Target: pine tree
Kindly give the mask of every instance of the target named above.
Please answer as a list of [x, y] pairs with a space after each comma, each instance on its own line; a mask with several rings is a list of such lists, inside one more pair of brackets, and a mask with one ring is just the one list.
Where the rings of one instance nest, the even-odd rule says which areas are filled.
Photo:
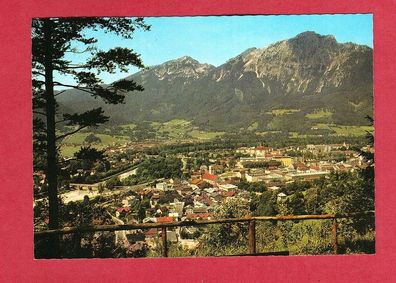
[[[143, 87], [130, 80], [120, 80], [105, 86], [98, 75], [102, 72], [113, 73], [117, 70], [126, 72], [129, 66], [144, 67], [139, 55], [130, 49], [118, 47], [105, 51], [99, 50], [96, 44], [99, 40], [89, 34], [88, 30], [96, 31], [101, 30], [107, 33], [111, 33], [126, 39], [130, 39], [136, 29], [149, 30], [149, 26], [145, 23], [143, 18], [41, 18], [32, 20], [32, 79], [34, 128], [34, 152], [35, 168], [43, 168], [46, 172], [48, 187], [49, 213], [49, 229], [59, 229], [58, 179], [59, 169], [59, 156], [58, 152], [59, 144], [63, 139], [85, 128], [95, 127], [108, 121], [109, 117], [105, 116], [103, 108], [97, 108], [81, 113], [64, 113], [60, 116], [56, 97], [68, 90], [56, 91], [57, 87], [77, 89], [94, 97], [103, 99], [106, 103], [114, 104], [123, 103], [126, 94], [131, 91], [142, 91]], [[84, 53], [89, 58], [84, 62], [73, 62], [67, 59], [69, 53]], [[97, 158], [101, 154], [90, 148], [84, 148], [79, 151], [79, 156]], [[61, 135], [56, 134], [57, 124], [70, 126], [74, 129]], [[52, 256], [58, 256], [59, 246], [59, 241], [53, 238], [49, 249], [53, 252]], [[59, 80], [63, 75], [75, 78], [75, 84], [68, 84]], [[76, 44], [84, 48], [76, 48]]]

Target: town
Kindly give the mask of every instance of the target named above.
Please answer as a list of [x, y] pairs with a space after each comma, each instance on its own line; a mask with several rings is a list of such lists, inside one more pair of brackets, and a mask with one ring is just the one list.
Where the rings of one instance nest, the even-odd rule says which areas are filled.
[[[249, 207], [265, 193], [271, 194], [279, 206], [295, 195], [292, 186], [303, 186], [308, 190], [314, 182], [328, 178], [333, 173], [350, 173], [363, 171], [370, 165], [357, 150], [345, 143], [339, 144], [323, 144], [274, 148], [262, 144], [251, 147], [240, 147], [233, 149], [223, 149], [153, 154], [151, 146], [140, 146], [136, 144], [128, 144], [108, 147], [105, 151], [105, 160], [84, 164], [69, 164], [67, 169], [71, 172], [70, 179], [63, 188], [60, 197], [65, 205], [69, 206], [74, 203], [91, 203], [100, 208], [100, 212], [91, 214], [93, 224], [165, 223], [179, 221], [209, 220], [215, 218], [216, 210], [224, 204], [233, 201], [242, 203]], [[148, 229], [120, 231], [113, 232], [112, 240], [115, 246], [121, 246], [135, 254], [143, 250], [154, 251], [160, 247], [161, 229]], [[196, 250], [200, 248], [202, 238], [207, 232], [207, 227], [192, 227], [167, 228], [167, 241], [183, 250]], [[44, 229], [48, 220], [42, 210], [40, 190], [45, 182], [45, 175], [42, 171], [35, 174], [37, 196], [35, 202], [35, 229]], [[365, 146], [359, 150], [373, 153], [373, 147]], [[63, 223], [65, 227], [77, 225], [70, 216], [70, 222]], [[98, 176], [107, 176], [100, 180]], [[105, 172], [115, 173], [110, 175]]]
[[[328, 34], [309, 25], [296, 31], [285, 17], [286, 34], [261, 29], [266, 17], [233, 17], [242, 24], [248, 18], [249, 28], [242, 31], [239, 26], [230, 30], [224, 16], [217, 19], [220, 26], [224, 25], [223, 44], [217, 44], [218, 35], [205, 41], [206, 31], [198, 32], [200, 39], [194, 45], [206, 51], [199, 56], [189, 44], [182, 48], [177, 43], [166, 56], [161, 52], [149, 53], [148, 45], [160, 50], [174, 43], [192, 41], [190, 29], [184, 32], [184, 39], [171, 39], [182, 31], [186, 18], [177, 19], [176, 32], [166, 32], [159, 37], [166, 39], [161, 44], [148, 35], [145, 44], [128, 42], [147, 32], [155, 37], [157, 24], [146, 18], [37, 18], [32, 21], [33, 188], [34, 244], [36, 258], [176, 257], [189, 256], [268, 255], [296, 255], [373, 253], [375, 249], [374, 198], [374, 158], [373, 67], [372, 28], [366, 29], [365, 42], [352, 40], [361, 29], [361, 24], [350, 36], [351, 42], [344, 42], [340, 33]], [[233, 41], [237, 32], [242, 39], [252, 31], [251, 22], [256, 21], [259, 32], [252, 42], [243, 40]], [[196, 30], [208, 25], [204, 16], [194, 25]], [[103, 44], [110, 38], [101, 33], [114, 35], [112, 47]], [[233, 51], [231, 42], [243, 44]], [[169, 26], [165, 16], [163, 26]], [[272, 34], [265, 43], [261, 40]]]

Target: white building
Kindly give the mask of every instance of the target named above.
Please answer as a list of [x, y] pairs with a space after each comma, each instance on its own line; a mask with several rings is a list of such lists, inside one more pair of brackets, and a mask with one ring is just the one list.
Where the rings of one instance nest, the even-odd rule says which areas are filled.
[[286, 194], [281, 192], [282, 193], [277, 194], [277, 200], [278, 202], [281, 201], [285, 200], [287, 196]]
[[230, 184], [221, 184], [223, 185], [218, 185], [219, 188], [227, 191], [235, 189], [239, 188], [238, 187], [234, 185]]

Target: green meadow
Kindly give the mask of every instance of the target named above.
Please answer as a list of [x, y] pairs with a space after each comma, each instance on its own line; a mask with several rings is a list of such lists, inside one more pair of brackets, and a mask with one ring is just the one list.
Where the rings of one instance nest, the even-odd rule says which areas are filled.
[[[68, 137], [63, 140], [60, 149], [62, 156], [67, 157], [73, 157], [74, 153], [78, 151], [83, 144], [84, 146], [84, 139], [92, 132], [79, 132], [81, 133], [76, 133]], [[97, 137], [101, 139], [101, 143], [92, 144], [91, 146], [98, 149], [102, 149], [109, 146], [117, 144], [122, 144], [130, 140], [125, 136], [110, 136], [112, 135], [94, 133]]]
[[305, 117], [309, 119], [315, 119], [328, 118], [332, 116], [333, 114], [332, 112], [326, 109], [317, 109], [312, 113], [306, 114]]

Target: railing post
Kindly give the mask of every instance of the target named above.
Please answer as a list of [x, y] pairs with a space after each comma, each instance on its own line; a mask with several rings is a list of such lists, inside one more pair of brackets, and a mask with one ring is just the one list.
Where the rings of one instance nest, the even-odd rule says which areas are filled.
[[333, 250], [334, 254], [337, 254], [338, 252], [338, 248], [337, 231], [337, 219], [335, 216], [333, 219], [332, 230], [333, 246]]
[[168, 253], [167, 238], [166, 227], [162, 227], [161, 230], [162, 228], [161, 232], [162, 231], [161, 235], [162, 241], [162, 256], [164, 257], [168, 257]]
[[255, 254], [256, 252], [256, 240], [255, 225], [256, 221], [255, 220], [251, 220], [249, 221], [248, 238], [248, 253], [251, 254]]
[[76, 231], [72, 237], [75, 252], [79, 255], [81, 254], [81, 233], [77, 232]]

